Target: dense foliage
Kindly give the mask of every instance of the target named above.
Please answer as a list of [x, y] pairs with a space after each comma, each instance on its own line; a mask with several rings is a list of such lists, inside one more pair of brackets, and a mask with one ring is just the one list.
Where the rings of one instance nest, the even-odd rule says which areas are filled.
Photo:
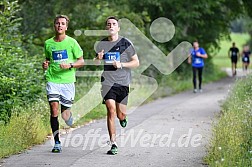
[[37, 68], [41, 66], [38, 60], [34, 57], [29, 56], [28, 52], [26, 52], [22, 46], [22, 37], [19, 30], [20, 23], [21, 19], [17, 18], [16, 14], [19, 10], [19, 5], [15, 2], [9, 2], [5, 1], [3, 2], [5, 9], [1, 12], [0, 19], [1, 28], [0, 31], [0, 37], [1, 35], [0, 44], [1, 48], [0, 49], [0, 119], [6, 123], [11, 115], [11, 111], [14, 106], [20, 106], [34, 102], [40, 98], [40, 94], [42, 91], [41, 87], [42, 79], [43, 74], [38, 74], [40, 73]]

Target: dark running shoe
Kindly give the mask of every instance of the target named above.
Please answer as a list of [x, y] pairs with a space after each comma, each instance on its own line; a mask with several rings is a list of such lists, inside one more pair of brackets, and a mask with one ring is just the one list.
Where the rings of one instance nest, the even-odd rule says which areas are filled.
[[121, 120], [119, 121], [121, 126], [124, 128], [127, 126], [128, 120], [127, 115], [124, 120]]
[[107, 153], [107, 154], [112, 155], [116, 155], [118, 152], [118, 147], [114, 144], [112, 144], [111, 148]]

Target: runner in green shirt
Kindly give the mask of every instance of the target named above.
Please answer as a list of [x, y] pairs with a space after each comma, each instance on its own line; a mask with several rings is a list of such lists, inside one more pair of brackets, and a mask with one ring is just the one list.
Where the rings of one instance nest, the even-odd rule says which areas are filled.
[[46, 70], [46, 74], [47, 86], [46, 84], [47, 95], [50, 107], [51, 113], [50, 123], [54, 137], [55, 144], [51, 152], [61, 152], [61, 146], [59, 138], [59, 131], [58, 112], [60, 106], [61, 110], [62, 117], [65, 121], [67, 125], [72, 126], [73, 122], [72, 114], [70, 111], [74, 98], [75, 94], [75, 87], [74, 82], [76, 81], [75, 76], [75, 68], [79, 68], [84, 65], [83, 52], [76, 40], [66, 35], [66, 31], [68, 26], [69, 21], [68, 17], [64, 15], [60, 15], [55, 18], [54, 23], [55, 36], [45, 41], [45, 51], [46, 59], [43, 63], [42, 68]]

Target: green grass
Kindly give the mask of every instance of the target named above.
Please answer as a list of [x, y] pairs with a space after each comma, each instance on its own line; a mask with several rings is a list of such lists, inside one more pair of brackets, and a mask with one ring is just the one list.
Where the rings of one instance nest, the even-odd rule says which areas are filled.
[[205, 158], [206, 163], [210, 166], [227, 167], [233, 166], [244, 167], [251, 166], [252, 162], [252, 106], [252, 85], [251, 87], [252, 80], [252, 76], [238, 80], [223, 105], [221, 114], [217, 121], [214, 125], [213, 129], [213, 133], [208, 150], [208, 154]]
[[49, 109], [43, 100], [35, 103], [31, 106], [26, 108], [15, 108], [12, 116], [9, 123], [5, 125], [3, 124], [0, 125], [0, 158], [2, 158], [10, 155], [15, 154], [36, 144], [42, 143], [45, 139], [46, 135], [50, 133], [49, 124], [49, 112], [46, 114]]
[[[218, 51], [214, 51], [217, 53], [213, 53], [213, 62], [216, 66], [221, 67], [219, 68], [226, 67], [231, 68], [231, 61], [229, 57], [228, 59], [228, 51], [231, 46], [232, 46], [232, 42], [235, 42], [237, 47], [238, 47], [241, 53], [244, 44], [248, 44], [247, 43], [250, 38], [249, 34], [243, 34], [235, 33], [231, 33], [231, 40], [224, 40], [220, 42], [220, 50]], [[241, 60], [240, 60], [237, 65], [238, 65], [238, 68], [240, 68], [242, 67], [242, 63]]]

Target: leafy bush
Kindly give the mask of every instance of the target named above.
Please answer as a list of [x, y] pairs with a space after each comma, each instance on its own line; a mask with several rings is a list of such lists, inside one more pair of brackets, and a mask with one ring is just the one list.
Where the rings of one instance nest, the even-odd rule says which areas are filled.
[[0, 49], [0, 121], [7, 123], [11, 115], [11, 109], [15, 106], [23, 106], [36, 100], [40, 97], [42, 90], [43, 82], [43, 74], [41, 68], [40, 62], [43, 60], [37, 56], [31, 56], [22, 48], [21, 35], [19, 32], [18, 28], [20, 24], [20, 18], [16, 18], [15, 15], [19, 10], [19, 7], [16, 1], [14, 2], [3, 1], [2, 4], [4, 6], [4, 10], [0, 16], [0, 22], [1, 26], [0, 33], [1, 38], [0, 41], [1, 48]]

